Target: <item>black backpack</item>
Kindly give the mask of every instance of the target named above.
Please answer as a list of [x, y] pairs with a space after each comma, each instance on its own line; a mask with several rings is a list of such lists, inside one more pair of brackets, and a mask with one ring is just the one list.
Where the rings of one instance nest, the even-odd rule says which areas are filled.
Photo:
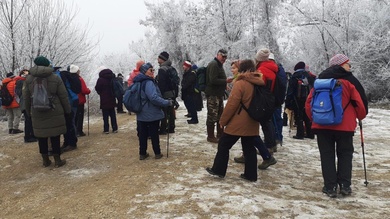
[[7, 86], [9, 83], [10, 82], [3, 84], [1, 88], [1, 94], [2, 102], [2, 106], [10, 106], [14, 98], [10, 93], [7, 87]]
[[197, 78], [196, 82], [195, 89], [199, 91], [205, 91], [206, 85], [206, 77], [207, 67], [201, 67], [196, 70], [196, 78]]
[[279, 107], [282, 106], [285, 100], [286, 95], [287, 83], [287, 76], [285, 71], [282, 65], [280, 63], [278, 66], [278, 72], [276, 73], [275, 82], [273, 93], [275, 97], [275, 107]]
[[240, 113], [242, 108], [245, 109], [251, 118], [259, 122], [261, 122], [269, 120], [272, 116], [275, 109], [275, 99], [274, 95], [272, 95], [269, 89], [264, 86], [254, 85], [254, 89], [251, 101], [248, 108], [246, 108], [244, 104], [241, 102], [241, 107], [238, 113], [239, 114]]
[[125, 90], [123, 88], [123, 86], [121, 82], [121, 81], [116, 78], [113, 78], [111, 81], [111, 85], [112, 91], [114, 95], [117, 99], [119, 99], [124, 96]]

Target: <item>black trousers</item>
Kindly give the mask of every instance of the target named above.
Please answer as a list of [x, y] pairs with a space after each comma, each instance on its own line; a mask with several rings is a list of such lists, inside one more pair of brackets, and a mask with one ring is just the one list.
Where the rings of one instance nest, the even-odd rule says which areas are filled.
[[[352, 168], [352, 161], [354, 149], [353, 142], [353, 136], [344, 134], [331, 134], [317, 133], [317, 141], [320, 153], [322, 173], [324, 181], [324, 186], [329, 189], [330, 189], [338, 185], [351, 186]], [[337, 167], [336, 164], [336, 154], [337, 156]]]
[[109, 117], [111, 122], [112, 131], [117, 131], [118, 129], [117, 121], [116, 116], [115, 109], [113, 108], [111, 109], [102, 109], [103, 119], [103, 126], [104, 132], [109, 132]]
[[83, 132], [84, 112], [85, 114], [84, 104], [80, 105], [78, 105], [75, 121], [77, 133], [79, 134]]
[[229, 151], [236, 142], [241, 138], [242, 150], [245, 158], [245, 162], [244, 175], [250, 180], [257, 180], [257, 159], [256, 150], [254, 146], [255, 144], [255, 138], [259, 136], [235, 136], [224, 133], [220, 139], [218, 145], [218, 150], [214, 160], [214, 163], [212, 169], [217, 174], [225, 176], [227, 171], [229, 156]]
[[312, 122], [311, 121], [307, 115], [305, 109], [304, 104], [306, 103], [302, 102], [299, 102], [297, 107], [294, 110], [294, 117], [297, 127], [297, 131], [296, 136], [300, 137], [304, 137], [305, 136], [304, 134], [306, 131], [306, 136], [311, 137], [313, 136], [311, 129]]
[[117, 112], [123, 112], [123, 96], [119, 96], [121, 97], [117, 98]]
[[24, 140], [27, 140], [31, 138], [35, 138], [33, 130], [31, 117], [27, 114], [25, 110], [23, 112], [25, 120], [24, 121], [25, 124], [24, 129]]
[[[55, 154], [60, 154], [60, 135], [51, 137], [50, 138], [52, 150], [52, 153]], [[48, 138], [38, 138], [39, 150], [40, 153], [43, 154], [47, 155], [48, 153]]]
[[275, 129], [273, 123], [271, 119], [268, 119], [270, 120], [260, 122], [261, 127], [263, 132], [264, 137], [264, 141], [265, 145], [267, 148], [271, 148], [277, 145], [276, 144], [275, 137], [276, 139], [275, 133]]
[[161, 153], [158, 130], [159, 126], [159, 120], [155, 121], [147, 122], [141, 121], [137, 121], [137, 127], [139, 142], [139, 155], [146, 155], [147, 151], [147, 144], [148, 136], [150, 136], [151, 137], [152, 147], [153, 150], [155, 155], [160, 154], [162, 154]]
[[175, 114], [174, 109], [171, 105], [170, 107], [164, 107], [163, 110], [165, 117], [161, 120], [160, 127], [160, 132], [166, 132], [170, 131], [170, 132], [174, 131], [175, 127]]

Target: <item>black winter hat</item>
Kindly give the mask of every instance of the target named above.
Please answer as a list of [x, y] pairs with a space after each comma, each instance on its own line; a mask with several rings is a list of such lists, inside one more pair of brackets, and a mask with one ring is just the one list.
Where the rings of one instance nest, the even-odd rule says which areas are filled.
[[43, 56], [39, 56], [34, 59], [34, 63], [38, 66], [44, 66], [48, 67], [50, 65], [50, 61], [45, 57]]
[[158, 57], [163, 60], [166, 61], [169, 59], [169, 54], [165, 51], [163, 51], [163, 53], [162, 51]]
[[299, 69], [305, 69], [306, 64], [303, 62], [301, 61], [299, 62], [295, 65], [294, 70], [295, 71]]

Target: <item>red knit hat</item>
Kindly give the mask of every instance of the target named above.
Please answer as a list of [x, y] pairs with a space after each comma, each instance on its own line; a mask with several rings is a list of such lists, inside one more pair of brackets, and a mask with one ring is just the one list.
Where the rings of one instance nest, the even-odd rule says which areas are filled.
[[184, 61], [183, 66], [187, 67], [191, 67], [192, 66], [191, 62], [187, 61]]
[[331, 58], [329, 62], [329, 66], [333, 66], [337, 65], [341, 66], [349, 61], [349, 59], [346, 55], [342, 54], [337, 54]]

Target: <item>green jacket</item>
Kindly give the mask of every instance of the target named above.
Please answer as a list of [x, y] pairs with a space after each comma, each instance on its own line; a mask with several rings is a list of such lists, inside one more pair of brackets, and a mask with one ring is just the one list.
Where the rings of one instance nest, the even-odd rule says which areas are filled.
[[[53, 73], [53, 68], [49, 67], [39, 66], [35, 66], [30, 69], [30, 75], [28, 75], [24, 84], [23, 85], [23, 97], [25, 101], [26, 112], [31, 116], [34, 135], [41, 138], [58, 136], [66, 133], [65, 113], [71, 113], [71, 109], [68, 98], [68, 94], [66, 89], [60, 77], [54, 74]], [[54, 109], [52, 110], [43, 112], [31, 109], [32, 84], [35, 77], [47, 78], [47, 92], [54, 96], [53, 101]]]
[[226, 80], [227, 78], [221, 62], [219, 62], [215, 57], [214, 60], [209, 63], [207, 67], [206, 80], [206, 87], [205, 92], [206, 96], [217, 96], [221, 97], [224, 96], [224, 92], [226, 88], [227, 83]]

